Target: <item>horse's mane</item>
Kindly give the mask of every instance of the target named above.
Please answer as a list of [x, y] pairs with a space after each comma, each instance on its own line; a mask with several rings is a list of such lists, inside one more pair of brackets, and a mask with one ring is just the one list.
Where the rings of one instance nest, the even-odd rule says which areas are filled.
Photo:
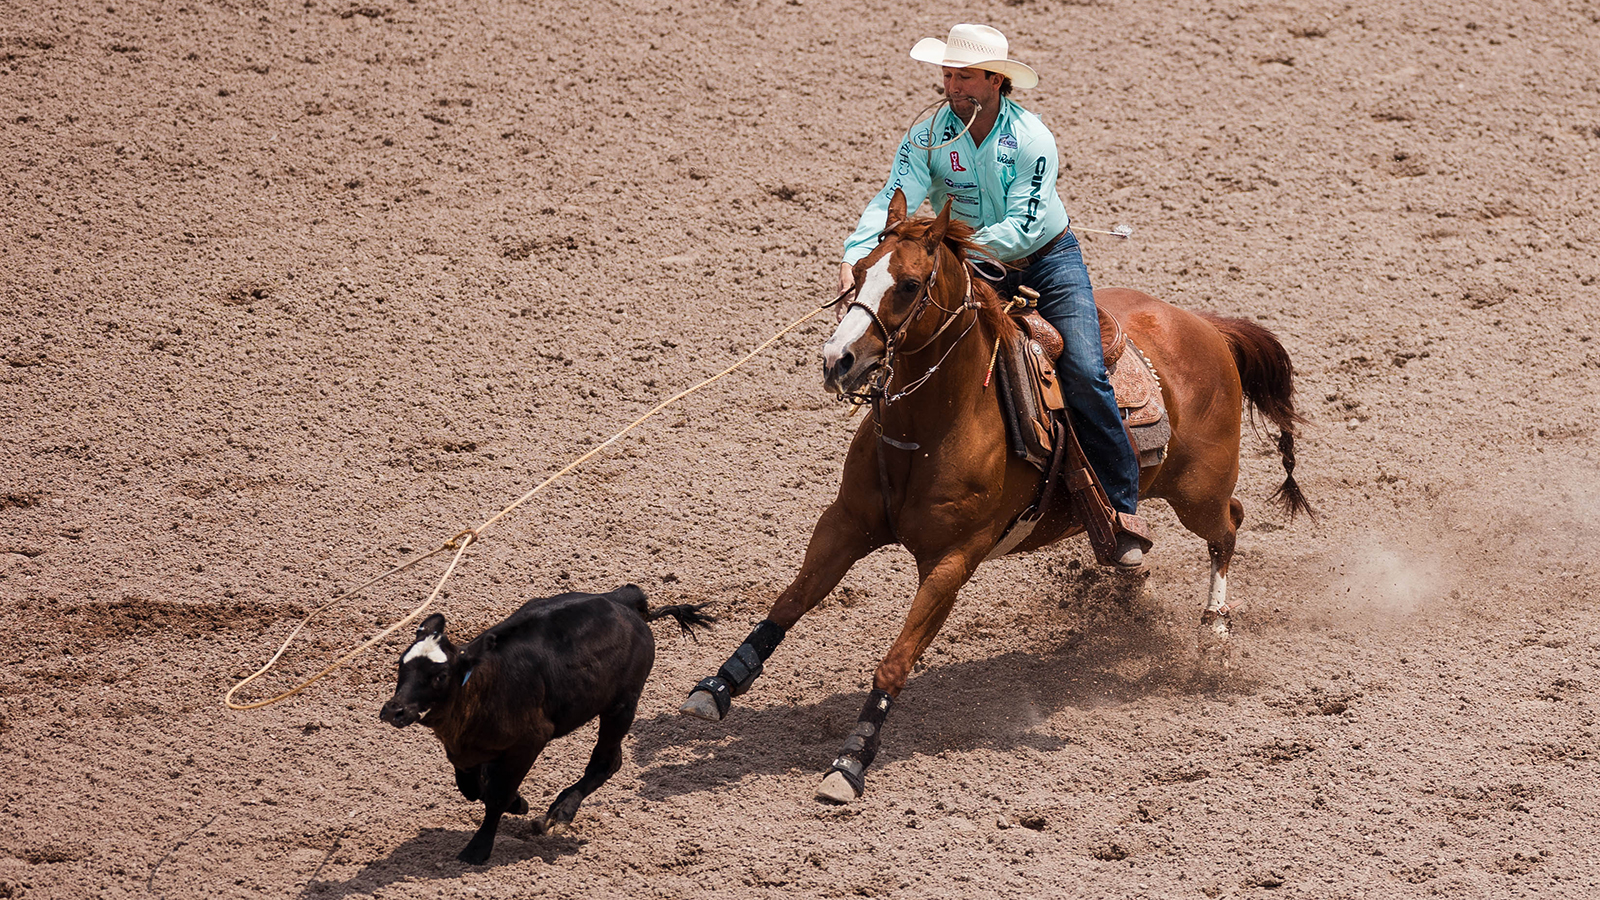
[[[998, 293], [988, 281], [972, 275], [973, 298], [979, 303], [979, 316], [988, 330], [1008, 344], [1020, 335], [1020, 331], [1010, 315], [1006, 313]], [[987, 249], [972, 239], [976, 229], [966, 222], [953, 218], [949, 221], [942, 243], [965, 266], [971, 258], [977, 257], [1000, 264], [997, 258]], [[885, 236], [894, 235], [902, 239], [919, 240], [924, 237], [936, 221], [932, 216], [907, 219], [885, 230]]]

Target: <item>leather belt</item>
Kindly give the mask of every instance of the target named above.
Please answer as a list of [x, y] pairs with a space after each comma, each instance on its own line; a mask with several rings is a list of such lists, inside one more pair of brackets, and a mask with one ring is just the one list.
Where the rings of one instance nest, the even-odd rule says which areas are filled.
[[1060, 241], [1067, 232], [1065, 228], [1061, 233], [1052, 238], [1035, 251], [1014, 265], [1019, 269], [1026, 269], [1046, 256]]

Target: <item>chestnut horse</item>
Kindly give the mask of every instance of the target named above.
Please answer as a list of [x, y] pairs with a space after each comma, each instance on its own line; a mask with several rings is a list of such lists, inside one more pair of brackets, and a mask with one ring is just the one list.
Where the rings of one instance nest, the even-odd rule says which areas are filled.
[[[879, 666], [857, 726], [825, 777], [817, 798], [845, 803], [862, 795], [865, 770], [876, 754], [887, 709], [952, 610], [959, 589], [994, 551], [1010, 525], [1039, 498], [1043, 474], [1010, 452], [1000, 404], [987, 377], [996, 341], [1018, 341], [1020, 331], [989, 286], [970, 276], [968, 256], [982, 252], [971, 240], [972, 228], [949, 218], [948, 204], [937, 218], [907, 219], [904, 197], [895, 195], [879, 247], [855, 266], [855, 298], [823, 350], [825, 387], [839, 394], [872, 394], [875, 413], [859, 427], [849, 448], [838, 495], [817, 522], [797, 576], [717, 675], [699, 682], [681, 711], [716, 721], [727, 715], [732, 697], [746, 692], [787, 630], [829, 594], [855, 562], [882, 546], [898, 542], [914, 555], [920, 582], [903, 628]], [[1246, 400], [1280, 431], [1278, 446], [1287, 477], [1277, 494], [1291, 513], [1310, 510], [1293, 477], [1295, 424], [1290, 357], [1272, 333], [1252, 322], [1184, 311], [1134, 290], [1097, 291], [1096, 302], [1114, 314], [1158, 372], [1172, 431], [1165, 459], [1141, 473], [1141, 497], [1165, 499], [1185, 527], [1205, 540], [1210, 554], [1210, 589], [1200, 626], [1202, 651], [1213, 651], [1229, 636], [1227, 578], [1244, 507], [1233, 495], [1239, 469], [1242, 403]], [[1083, 530], [1070, 516], [1046, 516], [1025, 540], [1000, 552], [1028, 552]]]

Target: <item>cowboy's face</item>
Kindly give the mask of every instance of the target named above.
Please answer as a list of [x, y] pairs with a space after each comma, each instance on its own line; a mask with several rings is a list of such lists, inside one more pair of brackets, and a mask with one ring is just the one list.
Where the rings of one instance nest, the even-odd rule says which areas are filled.
[[1003, 75], [975, 68], [943, 67], [944, 92], [954, 112], [964, 120], [972, 115], [974, 101], [987, 111], [997, 110], [999, 102], [999, 89], [1004, 79]]

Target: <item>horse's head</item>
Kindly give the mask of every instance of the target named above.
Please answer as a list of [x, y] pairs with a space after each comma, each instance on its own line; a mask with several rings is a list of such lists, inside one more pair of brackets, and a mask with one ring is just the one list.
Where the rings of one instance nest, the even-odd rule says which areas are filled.
[[873, 372], [919, 324], [920, 313], [932, 301], [947, 309], [954, 304], [937, 301], [936, 296], [946, 291], [962, 292], [959, 276], [946, 285], [939, 282], [940, 266], [961, 265], [959, 255], [938, 252], [951, 228], [949, 201], [934, 220], [907, 220], [906, 198], [897, 188], [890, 203], [880, 246], [854, 266], [855, 294], [848, 310], [822, 349], [825, 387], [836, 394], [852, 393], [861, 387]]

